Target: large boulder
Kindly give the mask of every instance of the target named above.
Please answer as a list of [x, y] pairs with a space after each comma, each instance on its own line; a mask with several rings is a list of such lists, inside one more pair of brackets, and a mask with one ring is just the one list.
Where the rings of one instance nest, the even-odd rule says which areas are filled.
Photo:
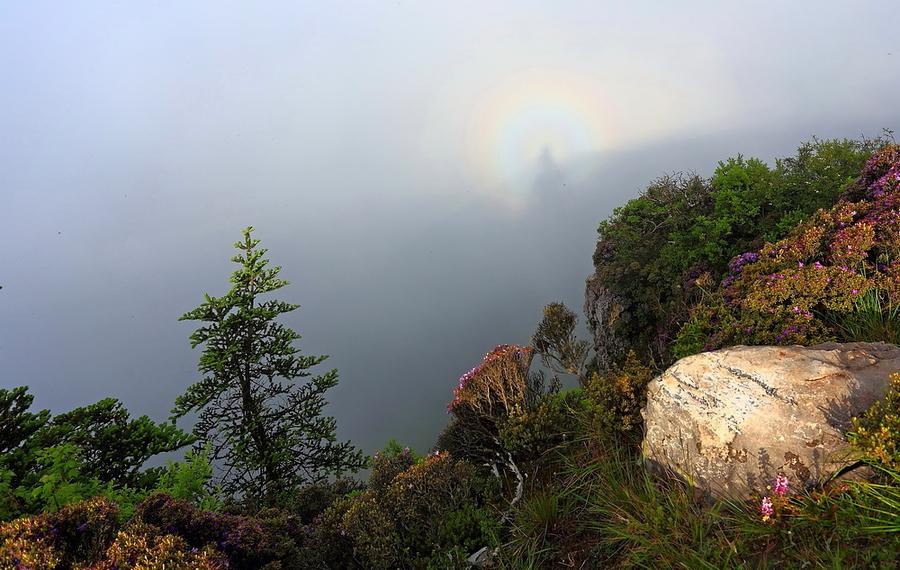
[[809, 485], [836, 472], [847, 463], [848, 451], [844, 435], [852, 417], [862, 412], [885, 393], [891, 373], [900, 370], [900, 347], [882, 343], [834, 343], [810, 347], [757, 347], [741, 346], [691, 356], [680, 360], [649, 384], [645, 416], [644, 456], [651, 462], [672, 470], [716, 496], [743, 498], [755, 493], [762, 494], [777, 474], [785, 474], [796, 488]]

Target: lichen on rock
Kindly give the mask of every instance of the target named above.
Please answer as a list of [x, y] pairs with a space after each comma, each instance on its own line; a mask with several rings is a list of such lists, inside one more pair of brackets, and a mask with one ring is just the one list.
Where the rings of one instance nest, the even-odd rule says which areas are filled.
[[832, 343], [810, 347], [737, 347], [699, 354], [680, 360], [649, 384], [646, 405], [642, 412], [646, 424], [642, 450], [648, 460], [681, 475], [693, 483], [717, 496], [744, 497], [765, 491], [765, 486], [778, 474], [788, 474], [798, 485], [810, 485], [840, 470], [847, 463], [848, 447], [845, 437], [851, 418], [860, 414], [886, 392], [890, 374], [900, 369], [900, 347], [883, 343]]

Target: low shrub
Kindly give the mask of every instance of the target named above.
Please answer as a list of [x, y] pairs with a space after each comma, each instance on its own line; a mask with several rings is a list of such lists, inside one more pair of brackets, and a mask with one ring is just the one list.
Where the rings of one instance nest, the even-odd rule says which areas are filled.
[[474, 468], [468, 462], [455, 460], [446, 452], [438, 452], [427, 457], [422, 461], [396, 476], [386, 490], [384, 499], [403, 534], [415, 542], [415, 535], [423, 534], [427, 535], [437, 521], [445, 514], [475, 500]]
[[890, 469], [900, 471], [900, 373], [894, 373], [890, 379], [890, 384], [883, 398], [877, 401], [861, 416], [852, 420], [852, 431], [848, 434], [848, 438], [853, 446], [865, 457], [875, 461]]
[[[485, 486], [480, 481], [473, 466], [469, 462], [453, 459], [448, 452], [432, 453], [389, 479], [384, 475], [380, 484], [370, 485], [369, 490], [338, 500], [317, 518], [303, 545], [303, 559], [314, 559], [328, 567], [393, 568], [445, 567], [449, 560], [463, 561], [473, 551], [483, 546], [496, 544], [498, 533], [497, 516], [485, 503]], [[402, 449], [387, 456], [403, 457], [407, 454]]]
[[533, 348], [514, 345], [500, 345], [485, 355], [481, 363], [461, 377], [457, 386], [454, 390], [454, 398], [447, 408], [458, 417], [472, 415], [483, 417], [498, 418], [506, 415], [515, 405], [524, 403], [527, 386], [527, 376], [533, 356]]
[[388, 488], [395, 477], [413, 466], [417, 460], [416, 455], [407, 447], [402, 447], [392, 439], [384, 449], [375, 453], [372, 459], [372, 467], [367, 486], [374, 491], [380, 492]]
[[300, 551], [298, 568], [306, 569], [337, 568], [356, 568], [353, 556], [354, 550], [354, 542], [352, 534], [348, 533], [344, 525], [344, 515], [356, 499], [356, 495], [352, 497], [342, 497], [337, 499], [316, 518], [313, 523], [304, 527], [305, 538]]
[[461, 376], [454, 392], [454, 397], [447, 409], [453, 416], [450, 423], [439, 438], [436, 451], [452, 450], [456, 458], [469, 460], [474, 464], [503, 468], [507, 458], [507, 452], [502, 447], [499, 437], [499, 424], [516, 411], [525, 409], [536, 396], [535, 391], [543, 385], [542, 377], [529, 377], [529, 370], [534, 354], [533, 348], [514, 345], [499, 345], [486, 355], [480, 364]]
[[348, 503], [341, 520], [341, 532], [351, 539], [353, 547], [353, 558], [362, 568], [387, 569], [400, 567], [404, 556], [403, 542], [391, 513], [383, 506], [374, 492], [369, 491], [361, 494]]
[[653, 370], [640, 362], [632, 351], [622, 364], [613, 368], [605, 374], [594, 373], [584, 391], [588, 410], [586, 417], [590, 424], [590, 430], [596, 437], [611, 436], [621, 436], [631, 440], [638, 438], [643, 425], [641, 410], [646, 402], [646, 388], [654, 375]]
[[105, 558], [98, 564], [83, 568], [87, 570], [225, 570], [229, 567], [227, 558], [210, 546], [201, 549], [190, 547], [184, 539], [175, 535], [162, 533], [155, 527], [143, 524], [135, 524], [119, 532], [114, 541], [105, 554]]
[[437, 544], [441, 546], [441, 552], [434, 554], [432, 558], [441, 558], [445, 554], [451, 559], [459, 562], [483, 547], [496, 547], [502, 531], [497, 514], [494, 510], [486, 506], [478, 506], [472, 501], [444, 514], [437, 527], [435, 535]]
[[302, 487], [297, 491], [293, 495], [286, 503], [287, 510], [300, 521], [300, 524], [309, 525], [331, 505], [340, 498], [362, 490], [365, 485], [357, 481], [343, 477], [330, 481], [310, 484]]
[[88, 500], [66, 505], [57, 512], [22, 518], [0, 525], [0, 568], [22, 568], [29, 567], [33, 570], [39, 570], [70, 567], [77, 562], [93, 563], [101, 559], [106, 549], [113, 539], [118, 528], [118, 508], [106, 498], [97, 497]]
[[558, 394], [545, 396], [532, 408], [515, 407], [508, 416], [499, 422], [499, 437], [504, 449], [511, 453], [516, 460], [532, 461], [542, 456], [552, 449], [571, 440], [577, 428], [577, 416], [584, 404], [582, 389], [578, 389]]
[[[688, 323], [682, 327], [676, 345], [676, 356], [738, 344], [764, 345], [811, 344], [859, 335], [859, 340], [889, 340], [899, 335], [896, 308], [900, 300], [900, 145], [889, 145], [872, 155], [854, 188], [863, 188], [846, 193], [857, 201], [842, 200], [830, 210], [820, 210], [783, 240], [768, 244], [757, 252], [748, 252], [731, 259], [729, 272], [718, 289], [695, 308]], [[875, 319], [871, 313], [876, 300], [879, 314]]]
[[167, 532], [181, 537], [191, 546], [196, 548], [215, 547], [227, 556], [231, 568], [253, 570], [294, 555], [301, 530], [300, 522], [295, 518], [277, 511], [263, 511], [256, 517], [251, 517], [202, 511], [186, 501], [176, 499], [164, 494], [158, 494], [150, 497], [138, 505], [135, 517], [136, 521], [155, 526]]

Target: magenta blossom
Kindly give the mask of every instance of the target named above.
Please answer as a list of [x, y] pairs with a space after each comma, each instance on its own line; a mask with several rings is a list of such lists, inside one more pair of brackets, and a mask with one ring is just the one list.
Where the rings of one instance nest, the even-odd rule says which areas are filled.
[[780, 496], [787, 494], [789, 483], [787, 478], [783, 475], [778, 475], [774, 482], [774, 493]]
[[774, 514], [774, 510], [772, 502], [769, 497], [764, 497], [761, 502], [760, 511], [763, 516], [763, 520], [766, 520]]

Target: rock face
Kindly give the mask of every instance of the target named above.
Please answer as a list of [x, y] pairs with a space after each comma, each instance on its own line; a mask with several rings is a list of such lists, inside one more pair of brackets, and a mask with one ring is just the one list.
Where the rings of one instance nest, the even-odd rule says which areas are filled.
[[630, 319], [625, 307], [625, 301], [614, 294], [604, 287], [596, 275], [587, 278], [584, 312], [587, 317], [587, 326], [594, 340], [594, 349], [596, 357], [596, 364], [600, 370], [606, 370], [625, 353], [625, 344], [622, 339], [616, 336], [613, 331], [625, 321]]
[[846, 464], [847, 445], [843, 436], [853, 416], [858, 415], [885, 393], [891, 373], [900, 370], [900, 347], [882, 343], [829, 344], [810, 347], [737, 347], [691, 356], [678, 361], [648, 386], [648, 402], [642, 413], [645, 421], [644, 454], [648, 460], [676, 471], [694, 484], [718, 496], [745, 498], [754, 492], [763, 494], [776, 475], [785, 474], [795, 489], [828, 476]]

